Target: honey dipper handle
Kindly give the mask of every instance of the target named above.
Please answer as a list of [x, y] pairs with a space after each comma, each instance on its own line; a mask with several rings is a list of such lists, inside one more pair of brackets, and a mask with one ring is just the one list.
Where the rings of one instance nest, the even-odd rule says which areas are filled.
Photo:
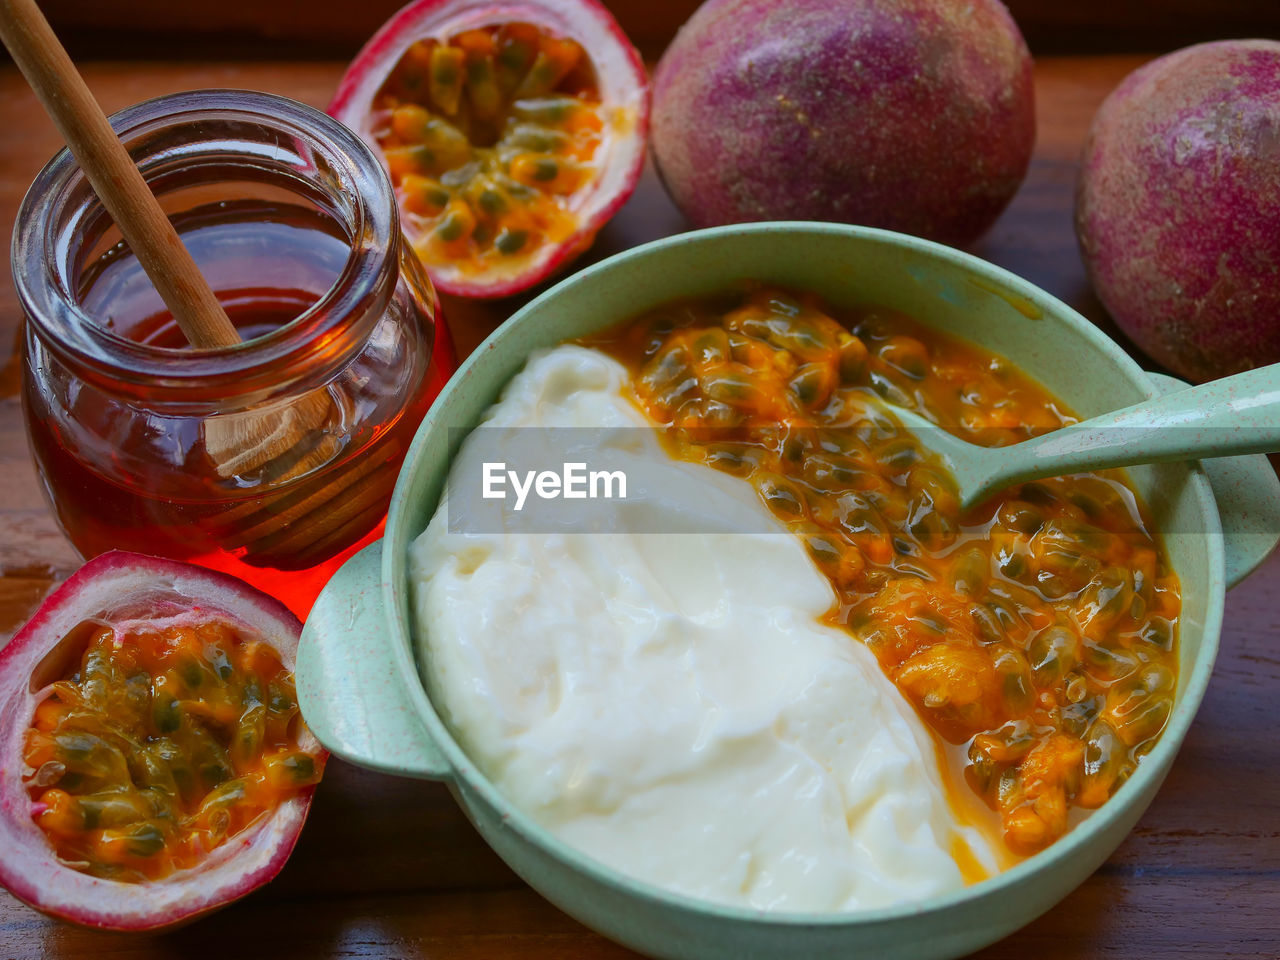
[[240, 342], [240, 337], [84, 81], [33, 0], [0, 0], [0, 38], [58, 129], [99, 197], [191, 345], [202, 348], [230, 346]]

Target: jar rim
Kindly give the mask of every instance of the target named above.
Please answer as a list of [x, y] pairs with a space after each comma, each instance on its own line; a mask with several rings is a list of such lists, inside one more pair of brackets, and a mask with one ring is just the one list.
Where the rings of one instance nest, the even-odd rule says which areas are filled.
[[[139, 102], [110, 116], [111, 125], [126, 146], [142, 136], [182, 126], [192, 126], [191, 147], [199, 143], [199, 124], [212, 120], [241, 121], [294, 138], [323, 160], [328, 174], [334, 175], [350, 219], [341, 224], [348, 232], [349, 250], [345, 264], [327, 292], [293, 320], [272, 331], [231, 346], [214, 348], [166, 347], [126, 339], [95, 320], [82, 307], [68, 280], [75, 265], [66, 261], [74, 252], [57, 233], [75, 190], [87, 186], [85, 175], [65, 145], [39, 172], [20, 205], [11, 248], [14, 285], [28, 319], [46, 345], [66, 361], [110, 380], [147, 388], [152, 399], [161, 399], [154, 391], [207, 392], [211, 398], [275, 392], [283, 373], [295, 379], [299, 371], [339, 363], [362, 345], [367, 330], [389, 298], [398, 271], [399, 237], [398, 210], [389, 176], [367, 143], [341, 122], [301, 102], [274, 94], [236, 89], [205, 89], [165, 95]], [[93, 191], [84, 209], [105, 213]], [[318, 174], [309, 184], [333, 196], [334, 187], [320, 183]], [[226, 149], [209, 153], [205, 160], [226, 159]], [[146, 175], [146, 157], [133, 156]], [[198, 166], [201, 156], [194, 152], [187, 160]], [[368, 318], [366, 325], [352, 318]]]

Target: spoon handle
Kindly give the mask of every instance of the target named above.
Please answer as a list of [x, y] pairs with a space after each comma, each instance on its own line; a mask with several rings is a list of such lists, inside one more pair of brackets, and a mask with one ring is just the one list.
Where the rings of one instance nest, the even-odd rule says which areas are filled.
[[974, 501], [1009, 484], [1040, 478], [1138, 464], [1280, 451], [1280, 364], [1273, 364], [1156, 398], [1075, 424], [1001, 450], [988, 460], [980, 490], [975, 490]]

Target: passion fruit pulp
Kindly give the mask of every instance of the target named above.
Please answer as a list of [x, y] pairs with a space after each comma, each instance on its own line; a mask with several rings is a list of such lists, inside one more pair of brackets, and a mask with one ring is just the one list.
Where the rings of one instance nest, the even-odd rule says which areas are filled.
[[393, 17], [353, 61], [329, 110], [381, 151], [395, 187], [405, 234], [441, 291], [465, 296], [494, 297], [515, 293], [543, 279], [591, 244], [597, 231], [631, 194], [642, 168], [648, 117], [648, 92], [642, 63], [609, 13], [593, 0], [538, 0], [510, 9], [477, 0], [418, 0]]
[[326, 756], [299, 716], [291, 671], [301, 624], [283, 606], [236, 579], [186, 564], [115, 551], [92, 561], [47, 599], [30, 623], [0, 653], [0, 882], [28, 904], [61, 918], [105, 929], [142, 930], [184, 923], [252, 891], [278, 873], [298, 837]]

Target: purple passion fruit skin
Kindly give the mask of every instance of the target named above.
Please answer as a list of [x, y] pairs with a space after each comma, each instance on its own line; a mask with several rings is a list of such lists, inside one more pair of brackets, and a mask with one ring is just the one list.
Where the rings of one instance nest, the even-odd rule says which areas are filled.
[[938, 0], [709, 0], [688, 21], [666, 52], [655, 72], [652, 146], [660, 174], [677, 206], [697, 226], [772, 219], [814, 219], [884, 227], [956, 245], [968, 244], [988, 228], [1017, 191], [1028, 166], [1035, 134], [1032, 64], [1024, 40], [1005, 7], [995, 0], [961, 4]]
[[1076, 229], [1087, 271], [1099, 298], [1122, 329], [1151, 357], [1183, 377], [1200, 382], [1280, 360], [1280, 43], [1264, 39], [1206, 43], [1171, 53], [1134, 71], [1113, 91], [1096, 115], [1084, 149], [1076, 203]]

